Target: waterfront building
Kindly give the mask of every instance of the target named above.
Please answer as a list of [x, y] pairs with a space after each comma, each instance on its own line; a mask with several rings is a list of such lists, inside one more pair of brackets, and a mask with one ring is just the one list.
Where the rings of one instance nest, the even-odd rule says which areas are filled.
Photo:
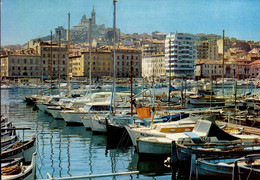
[[[117, 78], [128, 78], [130, 75], [130, 64], [132, 60], [132, 66], [133, 70], [132, 72], [133, 78], [138, 78], [142, 77], [142, 51], [138, 49], [134, 48], [131, 48], [123, 46], [119, 46], [116, 50], [116, 74]], [[113, 58], [113, 49], [111, 49], [112, 56]]]
[[83, 77], [84, 75], [84, 68], [83, 70], [84, 65], [82, 64], [84, 64], [83, 59], [81, 55], [70, 55], [69, 59], [70, 65], [69, 67], [71, 67], [70, 71], [72, 72], [72, 76], [75, 77]]
[[[89, 51], [83, 52], [81, 54], [81, 58], [80, 60], [83, 64], [82, 63], [80, 67], [78, 65], [77, 71], [81, 73], [77, 73], [80, 74], [81, 74], [86, 77], [89, 77], [90, 67], [91, 67], [91, 76], [94, 78], [100, 78], [104, 76], [110, 76], [111, 74], [112, 65], [111, 52], [110, 50], [106, 50], [98, 48], [99, 49], [92, 49], [91, 54], [91, 60], [90, 57], [90, 53]], [[74, 67], [74, 62], [73, 64], [73, 69]], [[91, 62], [91, 66], [90, 65]]]
[[[215, 61], [208, 59], [202, 59], [196, 61], [196, 65], [195, 72], [196, 79], [209, 78], [211, 78], [215, 80], [219, 78], [222, 78], [222, 61]], [[250, 68], [249, 60], [247, 59], [241, 59], [235, 58], [237, 59], [230, 59], [228, 62], [226, 58], [225, 60], [224, 69], [224, 78], [228, 78], [243, 79], [249, 78], [250, 74], [249, 70]]]
[[[105, 76], [113, 76], [113, 69], [114, 71], [113, 63], [114, 65], [113, 58], [113, 46], [102, 46], [104, 47], [92, 49], [91, 54], [91, 60], [89, 51], [83, 52], [79, 55], [70, 56], [71, 67], [73, 77], [78, 77], [83, 76], [89, 78], [90, 64], [91, 62], [91, 74], [92, 78], [101, 78]], [[130, 75], [130, 61], [133, 61], [132, 65], [133, 69], [133, 78], [137, 78], [141, 77], [141, 71], [142, 73], [141, 66], [142, 68], [141, 59], [141, 50], [136, 49], [122, 46], [118, 46], [116, 50], [116, 72], [117, 78], [128, 78]]]
[[153, 77], [158, 79], [161, 76], [165, 76], [165, 45], [164, 41], [154, 40], [149, 40], [151, 41], [147, 41], [147, 43], [142, 45], [142, 77], [147, 77], [148, 79], [152, 79]]
[[165, 76], [165, 56], [164, 52], [160, 52], [162, 53], [153, 54], [142, 56], [142, 77], [146, 77], [146, 78], [151, 80], [152, 78], [159, 79], [161, 78], [159, 77]]
[[[58, 79], [59, 77], [63, 79], [67, 79], [67, 46], [63, 44], [59, 45], [55, 42], [51, 43], [46, 41], [36, 40], [32, 40], [27, 43], [27, 47], [29, 48], [33, 48], [41, 57], [41, 69], [43, 76], [44, 79], [51, 79], [50, 68], [52, 64], [52, 78], [54, 79]], [[51, 46], [52, 48], [52, 59], [50, 58], [51, 54]]]
[[28, 81], [33, 79], [37, 80], [41, 79], [42, 75], [42, 71], [41, 67], [42, 67], [41, 57], [35, 50], [31, 48], [32, 49], [27, 49], [11, 52], [13, 53], [6, 54], [1, 56], [1, 79], [15, 80], [18, 81], [19, 79], [23, 79], [24, 81]]
[[51, 63], [52, 63], [52, 78], [54, 79], [58, 79], [59, 77], [63, 79], [66, 79], [67, 77], [67, 47], [64, 45], [59, 46], [57, 43], [52, 43], [52, 62], [50, 57], [51, 55], [51, 43], [49, 42], [39, 42], [37, 47], [36, 45], [36, 50], [38, 50], [38, 53], [41, 57], [42, 64], [41, 66], [43, 73], [44, 80], [45, 79], [50, 79], [51, 73], [50, 75]]
[[[130, 74], [130, 64], [132, 60], [132, 66], [133, 70], [132, 72], [133, 78], [140, 78], [142, 74], [142, 51], [138, 49], [124, 46], [118, 46], [116, 49], [116, 77], [119, 78], [129, 78]], [[113, 53], [114, 51], [113, 46], [104, 46], [99, 49], [108, 50], [109, 50], [111, 54], [111, 76], [113, 76], [114, 72], [114, 62]]]
[[165, 65], [166, 75], [169, 76], [170, 70], [171, 67], [171, 76], [173, 76], [179, 78], [193, 78], [194, 76], [194, 63], [196, 59], [196, 52], [194, 44], [195, 43], [194, 39], [194, 35], [186, 33], [172, 33], [168, 35], [167, 35], [165, 43]]

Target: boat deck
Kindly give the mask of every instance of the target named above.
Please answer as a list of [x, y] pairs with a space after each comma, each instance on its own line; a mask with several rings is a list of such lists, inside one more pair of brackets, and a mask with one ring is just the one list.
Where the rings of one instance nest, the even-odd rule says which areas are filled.
[[233, 128], [244, 128], [244, 132], [250, 134], [259, 135], [260, 137], [260, 129], [258, 128], [252, 127], [241, 125], [229, 123], [220, 121], [217, 121], [217, 125], [218, 124], [228, 125], [228, 127]]

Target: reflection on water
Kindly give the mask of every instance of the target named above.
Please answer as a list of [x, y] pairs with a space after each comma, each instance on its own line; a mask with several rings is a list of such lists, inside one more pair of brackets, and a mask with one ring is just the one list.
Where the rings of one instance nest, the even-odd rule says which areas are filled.
[[[48, 172], [53, 177], [58, 177], [79, 176], [97, 174], [105, 174], [138, 170], [142, 173], [148, 176], [139, 175], [139, 179], [151, 179], [150, 176], [154, 176], [158, 179], [169, 179], [170, 175], [162, 176], [158, 176], [170, 172], [161, 167], [163, 161], [143, 161], [138, 158], [132, 147], [125, 149], [107, 149], [107, 140], [105, 135], [92, 135], [92, 131], [86, 131], [84, 127], [66, 126], [66, 123], [62, 120], [56, 120], [51, 116], [40, 111], [38, 112], [33, 110], [32, 106], [28, 106], [21, 98], [27, 95], [33, 94], [38, 92], [38, 90], [32, 89], [26, 90], [22, 89], [1, 90], [2, 99], [1, 100], [2, 104], [1, 109], [4, 116], [8, 117], [11, 122], [17, 127], [28, 127], [32, 129], [24, 132], [24, 139], [30, 139], [34, 133], [36, 134], [37, 140], [37, 168], [36, 170], [37, 178], [46, 180]], [[104, 178], [107, 179], [128, 179], [131, 177], [129, 176], [123, 176]], [[17, 133], [21, 138], [23, 133], [21, 131]], [[133, 179], [137, 177], [137, 175], [132, 175]]]
[[164, 161], [161, 159], [157, 159], [153, 157], [141, 157], [137, 154], [139, 153], [133, 153], [132, 158], [131, 156], [131, 161], [128, 168], [130, 172], [131, 171], [138, 171], [142, 174], [148, 176], [157, 176], [165, 174], [170, 174], [172, 170], [164, 165]]

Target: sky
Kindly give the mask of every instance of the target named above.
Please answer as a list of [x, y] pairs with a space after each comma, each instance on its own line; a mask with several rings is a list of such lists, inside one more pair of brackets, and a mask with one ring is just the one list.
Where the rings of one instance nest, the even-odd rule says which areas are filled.
[[[200, 33], [204, 33], [208, 34], [212, 33], [221, 35], [224, 29], [226, 37], [234, 37], [243, 40], [249, 40], [260, 41], [260, 0], [117, 0], [116, 7], [116, 25], [123, 33], [146, 33], [150, 34], [154, 31], [167, 32], [165, 33], [176, 32], [185, 32], [195, 34]], [[50, 30], [54, 31], [56, 27], [61, 26], [67, 29], [68, 25], [68, 12], [71, 12], [71, 27], [80, 23], [82, 15], [85, 14], [89, 19], [93, 5], [96, 12], [96, 20], [97, 24], [104, 24], [108, 27], [113, 27], [113, 0], [1, 0], [1, 45], [16, 44], [23, 44], [32, 39], [50, 35]]]

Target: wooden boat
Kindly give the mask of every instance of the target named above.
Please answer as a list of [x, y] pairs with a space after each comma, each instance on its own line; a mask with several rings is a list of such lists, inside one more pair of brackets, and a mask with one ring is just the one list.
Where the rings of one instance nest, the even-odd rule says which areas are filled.
[[240, 180], [241, 179], [253, 180], [260, 179], [260, 155], [258, 154], [256, 155], [249, 155], [241, 158], [239, 157], [226, 157], [204, 158], [200, 158], [196, 160], [196, 165], [193, 170], [191, 171], [196, 173], [196, 176], [200, 179], [211, 179], [215, 177], [219, 179], [230, 179], [234, 178], [239, 176]]
[[36, 138], [34, 137], [28, 141], [23, 141], [25, 142], [20, 141], [13, 144], [11, 148], [1, 152], [1, 158], [3, 159], [14, 158], [23, 157], [25, 162], [30, 162], [32, 158], [32, 154], [36, 151]]
[[[216, 124], [207, 120], [198, 120], [192, 132], [176, 133], [169, 133], [164, 137], [149, 137], [139, 138], [137, 141], [137, 149], [139, 153], [154, 154], [160, 154], [159, 149], [161, 148], [157, 148], [159, 152], [153, 151], [153, 147], [163, 147], [169, 151], [163, 151], [164, 153], [169, 155], [172, 152], [176, 152], [176, 147], [171, 145], [173, 140], [174, 141], [181, 144], [187, 144], [210, 143], [222, 144], [239, 143], [248, 143], [259, 142], [259, 136], [249, 135], [232, 135], [227, 133], [223, 130], [219, 128]], [[172, 153], [172, 158], [173, 162], [176, 157], [176, 153]], [[171, 151], [168, 149], [172, 147]], [[146, 151], [140, 151], [144, 149]], [[141, 147], [146, 146], [148, 147]]]
[[166, 135], [170, 133], [174, 133], [191, 132], [193, 129], [196, 123], [196, 121], [198, 118], [198, 116], [190, 116], [192, 117], [185, 118], [181, 120], [177, 121], [161, 123], [156, 123], [150, 126], [151, 127], [137, 126], [131, 126], [133, 125], [126, 126], [126, 128], [128, 132], [134, 146], [137, 146], [136, 140], [140, 138], [149, 137], [166, 137]]
[[27, 165], [21, 162], [12, 166], [12, 165], [7, 166], [3, 168], [1, 168], [1, 179], [4, 180], [21, 180], [19, 179], [28, 180], [34, 180], [35, 178], [36, 159], [36, 152], [34, 152], [32, 156], [31, 163]]
[[3, 148], [8, 145], [12, 144], [18, 140], [18, 138], [15, 134], [14, 136], [1, 137], [1, 151], [2, 149]]
[[172, 141], [172, 146], [176, 145], [177, 153], [176, 152], [177, 157], [176, 159], [180, 161], [190, 160], [193, 153], [194, 154], [196, 155], [196, 158], [209, 157], [231, 156], [244, 156], [249, 154], [253, 154], [260, 153], [260, 144], [258, 143], [244, 143], [246, 144], [241, 143], [237, 143], [233, 144], [232, 143], [226, 144], [214, 144], [210, 143], [198, 144], [185, 144], [185, 145], [173, 142]]

